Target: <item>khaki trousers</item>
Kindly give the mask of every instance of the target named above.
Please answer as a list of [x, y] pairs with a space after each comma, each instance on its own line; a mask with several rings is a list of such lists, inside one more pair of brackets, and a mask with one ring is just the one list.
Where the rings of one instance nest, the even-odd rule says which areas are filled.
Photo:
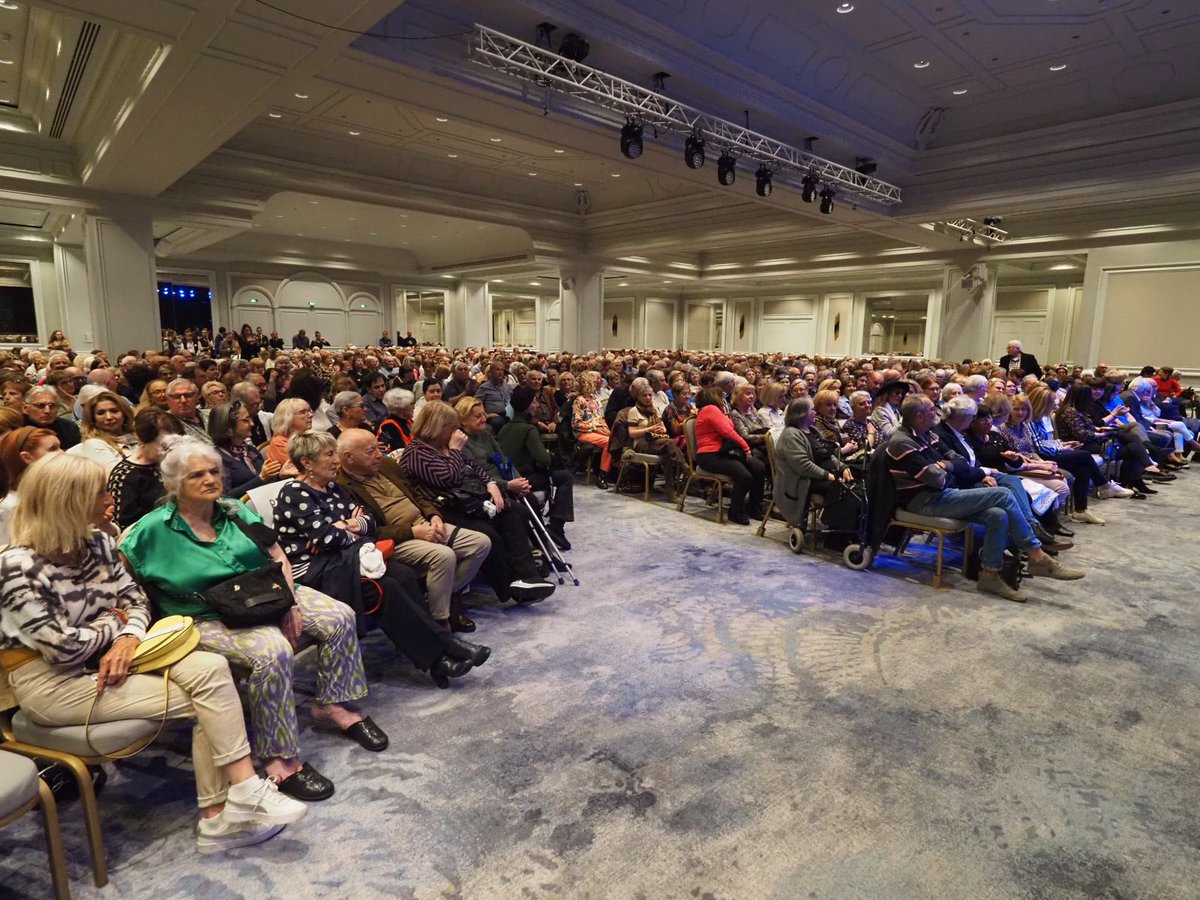
[[[192, 758], [200, 808], [224, 802], [229, 784], [223, 767], [250, 754], [242, 708], [226, 659], [215, 653], [195, 651], [171, 667], [165, 707], [168, 719], [194, 718]], [[90, 709], [92, 723], [132, 719], [161, 719], [164, 709], [164, 681], [162, 672], [128, 676], [120, 685], [107, 687], [91, 709], [97, 686], [92, 676], [77, 669], [61, 672], [39, 658], [9, 672], [10, 684], [22, 709], [37, 723], [49, 726], [84, 725]]]
[[445, 523], [447, 537], [454, 531], [452, 546], [416, 539], [396, 543], [392, 558], [411, 567], [419, 574], [425, 576], [427, 600], [433, 619], [443, 620], [449, 617], [452, 594], [468, 585], [478, 573], [492, 546], [488, 536], [480, 532]]

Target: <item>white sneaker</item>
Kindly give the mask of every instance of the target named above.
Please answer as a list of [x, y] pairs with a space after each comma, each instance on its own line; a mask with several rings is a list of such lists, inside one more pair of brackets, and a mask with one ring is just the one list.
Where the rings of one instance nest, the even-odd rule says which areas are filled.
[[1099, 525], [1106, 525], [1105, 520], [1094, 514], [1090, 509], [1071, 513], [1070, 517], [1071, 521], [1088, 524]]
[[285, 825], [297, 821], [305, 816], [308, 810], [306, 805], [281, 793], [274, 782], [257, 776], [254, 778], [230, 787], [222, 817], [232, 823], [242, 822]]
[[517, 601], [523, 603], [539, 602], [554, 593], [554, 585], [546, 581], [534, 581], [519, 579], [512, 581], [509, 587], [510, 595]]
[[1100, 499], [1127, 498], [1133, 495], [1133, 491], [1113, 481], [1109, 481], [1097, 489], [1097, 497]]
[[212, 818], [200, 820], [197, 832], [197, 846], [199, 854], [208, 855], [265, 842], [283, 830], [285, 826], [281, 824], [230, 822], [223, 814]]

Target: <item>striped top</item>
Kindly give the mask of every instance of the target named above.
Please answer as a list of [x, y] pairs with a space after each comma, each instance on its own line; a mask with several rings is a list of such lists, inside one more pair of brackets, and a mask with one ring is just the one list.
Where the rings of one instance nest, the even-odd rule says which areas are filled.
[[[112, 538], [97, 531], [86, 541], [81, 565], [56, 565], [27, 547], [12, 546], [0, 553], [0, 649], [28, 648], [37, 651], [50, 665], [79, 666], [96, 654], [106, 650], [118, 636], [131, 635], [143, 639], [151, 618], [149, 599], [120, 561]], [[114, 608], [124, 610], [129, 621], [125, 625], [110, 610]]]

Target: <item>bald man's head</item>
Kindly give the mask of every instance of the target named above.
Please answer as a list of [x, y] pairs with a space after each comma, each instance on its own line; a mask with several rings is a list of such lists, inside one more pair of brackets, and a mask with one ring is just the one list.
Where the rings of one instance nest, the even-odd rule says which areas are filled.
[[382, 459], [382, 454], [375, 436], [365, 429], [349, 428], [341, 432], [337, 440], [338, 454], [342, 469], [353, 477], [361, 478], [370, 477], [378, 473]]

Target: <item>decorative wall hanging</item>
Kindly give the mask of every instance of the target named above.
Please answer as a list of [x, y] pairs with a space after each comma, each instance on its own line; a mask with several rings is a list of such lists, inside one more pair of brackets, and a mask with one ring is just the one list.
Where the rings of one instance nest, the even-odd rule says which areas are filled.
[[615, 337], [618, 333], [619, 327], [617, 314], [614, 314], [612, 318], [611, 328], [612, 334]]
[[835, 341], [837, 341], [839, 337], [840, 331], [840, 313], [836, 313], [833, 325], [833, 336]]
[[739, 322], [738, 333], [739, 339], [743, 339], [745, 335], [745, 318], [744, 314], [740, 316]]

